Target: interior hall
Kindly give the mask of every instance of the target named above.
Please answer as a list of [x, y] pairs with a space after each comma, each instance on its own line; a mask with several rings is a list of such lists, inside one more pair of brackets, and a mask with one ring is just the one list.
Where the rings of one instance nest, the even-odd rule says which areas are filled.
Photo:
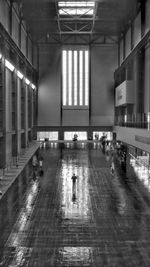
[[0, 266], [7, 267], [125, 267], [150, 267], [150, 262], [150, 0], [4, 0], [0, 0]]

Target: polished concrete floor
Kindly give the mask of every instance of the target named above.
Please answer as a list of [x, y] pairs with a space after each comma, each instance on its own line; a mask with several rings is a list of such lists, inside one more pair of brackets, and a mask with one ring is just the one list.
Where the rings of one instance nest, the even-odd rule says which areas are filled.
[[[86, 145], [81, 143], [75, 147], [71, 144], [62, 145], [54, 144], [48, 149], [42, 149], [38, 152], [44, 156], [44, 176], [33, 180], [31, 163], [29, 163], [20, 176], [0, 201], [0, 266], [9, 267], [19, 266], [40, 267], [82, 267], [101, 267], [105, 266], [114, 267], [120, 267], [124, 266], [139, 267], [150, 266], [150, 208], [148, 199], [145, 200], [143, 191], [139, 189], [139, 184], [133, 182], [126, 178], [115, 160], [115, 173], [112, 177], [110, 170], [110, 158], [102, 153], [100, 146], [97, 144], [93, 144]], [[74, 172], [78, 177], [76, 184], [73, 186], [71, 178]]]

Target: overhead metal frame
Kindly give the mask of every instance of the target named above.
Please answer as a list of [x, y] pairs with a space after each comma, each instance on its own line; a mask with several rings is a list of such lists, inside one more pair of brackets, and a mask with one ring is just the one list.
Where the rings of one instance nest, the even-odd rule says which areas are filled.
[[[58, 28], [60, 32], [61, 36], [63, 34], [80, 34], [92, 34], [92, 31], [93, 33], [96, 17], [96, 13], [98, 4], [99, 3], [95, 2], [94, 13], [93, 15], [89, 15], [89, 17], [85, 17], [91, 8], [90, 6], [89, 9], [82, 14], [80, 15], [73, 15], [69, 14], [65, 9], [64, 11], [68, 17], [67, 18], [62, 15], [59, 14], [58, 5], [59, 0], [55, 0], [56, 11], [57, 17]], [[65, 27], [68, 30], [64, 30]], [[81, 8], [85, 8], [83, 7], [78, 7]], [[66, 2], [68, 1], [63, 1]], [[80, 27], [79, 25], [80, 23]], [[90, 27], [90, 31], [89, 29]], [[93, 8], [92, 9], [93, 11]], [[70, 25], [71, 24], [73, 25]]]
[[[104, 31], [95, 30], [95, 24], [98, 23], [105, 22], [105, 19], [97, 16], [97, 11], [99, 7], [101, 2], [97, 0], [94, 0], [95, 6], [93, 15], [87, 15], [87, 12], [81, 15], [72, 15], [66, 12], [66, 16], [62, 15], [59, 14], [58, 3], [60, 0], [53, 0], [55, 13], [54, 14], [53, 19], [51, 16], [48, 20], [48, 23], [54, 22], [55, 26], [55, 27], [50, 30], [47, 31], [47, 34], [41, 34], [41, 38], [36, 38], [35, 41], [39, 44], [64, 44], [68, 42], [72, 42], [73, 38], [77, 43], [84, 42], [82, 43], [95, 44], [115, 44], [118, 42], [118, 38], [115, 37], [117, 36], [113, 36], [111, 32], [105, 35]], [[31, 0], [12, 0], [12, 2], [23, 3], [28, 2]], [[115, 21], [114, 18], [109, 17], [107, 21], [110, 23]], [[45, 23], [47, 22], [47, 18], [45, 18]], [[68, 0], [61, 0], [63, 1], [70, 1]], [[89, 7], [89, 11], [90, 9], [92, 7]], [[98, 30], [98, 24], [97, 26], [96, 24], [97, 28]], [[42, 18], [43, 20], [44, 22], [44, 18]]]

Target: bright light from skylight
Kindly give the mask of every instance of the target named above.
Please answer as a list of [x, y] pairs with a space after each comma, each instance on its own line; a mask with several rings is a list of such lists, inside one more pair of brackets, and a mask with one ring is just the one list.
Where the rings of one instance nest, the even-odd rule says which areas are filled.
[[95, 2], [82, 1], [78, 2], [80, 1], [76, 2], [65, 1], [61, 2], [58, 2], [59, 12], [60, 15], [74, 15], [78, 16], [83, 15], [89, 16], [87, 15], [92, 15], [94, 14]]
[[59, 2], [58, 5], [60, 7], [83, 7], [81, 8], [86, 7], [94, 7], [95, 6], [95, 2], [79, 1], [81, 2], [71, 2], [67, 1], [65, 2]]
[[60, 15], [85, 15], [83, 14], [88, 15], [93, 15], [94, 10], [92, 9], [83, 8], [85, 9], [81, 8], [83, 9], [73, 8], [75, 9], [66, 8], [62, 8], [64, 9], [60, 9], [59, 12]]

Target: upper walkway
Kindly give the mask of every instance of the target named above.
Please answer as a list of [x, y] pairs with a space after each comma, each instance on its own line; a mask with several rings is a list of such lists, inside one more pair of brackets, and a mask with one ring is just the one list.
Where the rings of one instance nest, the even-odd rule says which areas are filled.
[[39, 147], [40, 146], [39, 142], [35, 141], [32, 141], [26, 149], [23, 149], [19, 157], [17, 157], [13, 158], [11, 163], [7, 165], [5, 169], [0, 169], [0, 192], [1, 190], [0, 198], [2, 198], [7, 191], [11, 186], [22, 171], [35, 152]]

